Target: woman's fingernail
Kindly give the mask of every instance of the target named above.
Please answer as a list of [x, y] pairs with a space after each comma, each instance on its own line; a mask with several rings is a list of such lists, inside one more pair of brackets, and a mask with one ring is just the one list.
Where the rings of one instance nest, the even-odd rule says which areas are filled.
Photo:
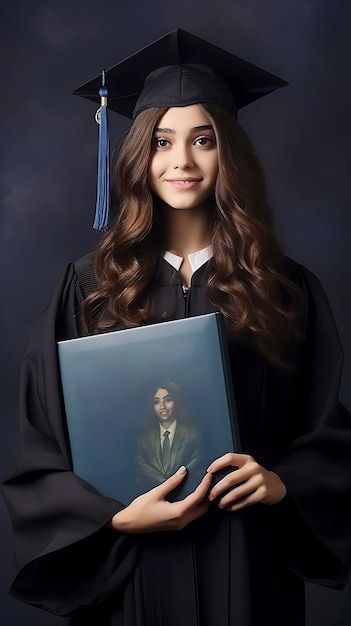
[[186, 470], [186, 467], [185, 466], [181, 466], [177, 471], [177, 475], [178, 474], [182, 475], [185, 474]]
[[213, 501], [214, 499], [214, 497], [212, 493], [210, 493], [208, 497], [209, 501]]

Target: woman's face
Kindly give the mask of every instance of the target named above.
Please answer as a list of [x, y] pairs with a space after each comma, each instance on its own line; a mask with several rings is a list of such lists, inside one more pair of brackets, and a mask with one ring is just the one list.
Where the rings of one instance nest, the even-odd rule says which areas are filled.
[[163, 423], [166, 422], [172, 422], [174, 419], [173, 413], [174, 411], [174, 401], [167, 389], [159, 388], [156, 392], [153, 398], [153, 404], [155, 413], [159, 421]]
[[149, 185], [154, 194], [170, 206], [176, 209], [190, 209], [207, 204], [207, 200], [213, 195], [218, 172], [218, 156], [214, 130], [208, 118], [198, 105], [170, 108], [159, 120], [155, 128], [149, 167]]

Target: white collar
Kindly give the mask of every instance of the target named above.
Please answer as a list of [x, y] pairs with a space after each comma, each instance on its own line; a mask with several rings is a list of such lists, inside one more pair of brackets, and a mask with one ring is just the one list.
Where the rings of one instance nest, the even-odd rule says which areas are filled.
[[159, 422], [160, 432], [161, 439], [162, 439], [165, 432], [168, 431], [169, 431], [171, 435], [174, 435], [176, 428], [177, 422], [176, 418], [169, 427], [165, 428], [161, 422]]
[[[198, 269], [212, 257], [212, 246], [209, 246], [188, 255], [189, 262], [193, 273]], [[183, 257], [181, 257], [171, 252], [166, 251], [163, 256], [164, 259], [178, 271], [183, 261]]]

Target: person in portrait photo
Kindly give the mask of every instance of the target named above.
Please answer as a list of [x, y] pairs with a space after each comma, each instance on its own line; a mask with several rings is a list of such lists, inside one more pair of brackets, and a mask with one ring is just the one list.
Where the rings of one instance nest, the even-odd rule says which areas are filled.
[[173, 382], [168, 381], [162, 383], [154, 389], [148, 403], [143, 432], [137, 441], [136, 454], [136, 465], [137, 483], [144, 489], [152, 488], [163, 482], [178, 470], [180, 466], [184, 465], [191, 476], [198, 473], [201, 460], [201, 436], [199, 432], [189, 421], [189, 413], [184, 394], [181, 388]]

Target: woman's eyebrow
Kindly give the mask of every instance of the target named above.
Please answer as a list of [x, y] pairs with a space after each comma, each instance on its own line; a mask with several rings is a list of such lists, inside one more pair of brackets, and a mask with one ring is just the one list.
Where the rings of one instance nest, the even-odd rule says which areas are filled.
[[[190, 132], [196, 132], [205, 130], [209, 130], [213, 131], [213, 127], [210, 125], [199, 125], [201, 126], [197, 126], [190, 129]], [[176, 134], [176, 132], [174, 129], [157, 127], [158, 128], [155, 128], [154, 132], [159, 132], [172, 134]]]
[[197, 132], [195, 131], [212, 130], [213, 132], [213, 127], [210, 125], [203, 125], [192, 128], [191, 131]]
[[169, 128], [165, 128], [157, 127], [159, 128], [155, 128], [154, 132], [158, 132], [167, 133], [175, 134], [175, 130], [173, 130]]

